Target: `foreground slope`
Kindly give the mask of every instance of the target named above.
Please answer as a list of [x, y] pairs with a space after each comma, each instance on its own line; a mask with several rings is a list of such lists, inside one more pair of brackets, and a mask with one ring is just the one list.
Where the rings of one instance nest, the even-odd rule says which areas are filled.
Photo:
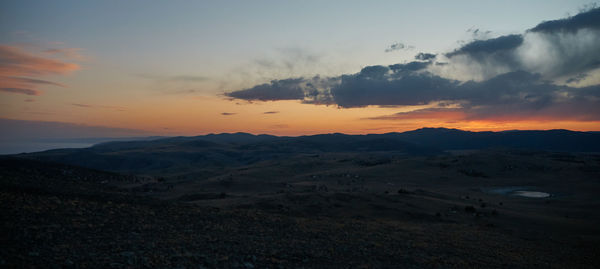
[[[597, 268], [599, 263], [598, 215], [598, 201], [590, 198], [597, 188], [597, 178], [589, 178], [589, 187], [580, 190], [583, 200], [573, 196], [555, 197], [544, 201], [490, 194], [472, 189], [466, 198], [444, 188], [420, 189], [409, 187], [388, 194], [368, 184], [372, 191], [333, 190], [293, 188], [264, 199], [225, 196], [204, 198], [200, 204], [193, 199], [157, 200], [134, 186], [146, 184], [145, 178], [126, 176], [67, 165], [19, 159], [0, 159], [0, 205], [3, 235], [1, 240], [0, 263], [7, 267], [61, 267], [126, 268], [149, 267], [196, 268], [332, 267], [457, 268], [555, 267], [564, 268]], [[597, 176], [599, 163], [596, 157], [567, 157], [553, 156], [566, 164], [558, 168], [568, 170], [570, 165], [587, 168], [579, 177]], [[385, 164], [353, 162], [364, 173]], [[227, 206], [221, 202], [245, 199], [244, 203]], [[344, 174], [340, 182], [360, 179]], [[479, 176], [466, 176], [476, 181], [487, 179]], [[568, 218], [560, 214], [573, 212]], [[533, 210], [539, 213], [522, 215]]]

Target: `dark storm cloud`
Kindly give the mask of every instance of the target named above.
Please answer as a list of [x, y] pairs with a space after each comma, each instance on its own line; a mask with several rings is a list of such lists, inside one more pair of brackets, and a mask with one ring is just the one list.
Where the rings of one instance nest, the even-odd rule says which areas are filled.
[[[452, 120], [487, 119], [539, 119], [600, 120], [600, 84], [579, 88], [562, 85], [552, 79], [563, 75], [565, 81], [576, 84], [589, 78], [587, 73], [600, 66], [600, 32], [592, 18], [600, 19], [597, 8], [553, 23], [545, 22], [522, 34], [507, 35], [489, 39], [473, 41], [449, 53], [441, 55], [448, 57], [441, 63], [435, 54], [420, 53], [415, 56], [416, 61], [386, 66], [380, 65], [368, 66], [356, 73], [332, 77], [295, 78], [280, 80], [225, 94], [233, 98], [249, 100], [297, 100], [312, 104], [333, 104], [343, 108], [371, 106], [398, 106], [429, 105], [434, 107], [428, 109], [385, 116], [376, 119], [441, 118]], [[453, 72], [464, 70], [481, 70], [483, 79], [461, 81], [450, 78], [443, 69]], [[584, 31], [572, 31], [577, 28]]]
[[581, 76], [590, 71], [600, 67], [600, 16], [600, 8], [595, 8], [568, 18], [544, 22], [527, 31], [523, 34], [507, 35], [489, 39], [472, 41], [450, 53], [444, 54], [451, 60], [458, 56], [467, 57], [465, 61], [455, 64], [471, 65], [475, 64], [479, 65], [475, 70], [482, 70], [484, 77], [496, 75], [500, 72], [523, 70], [541, 74], [547, 78], [554, 79], [560, 77]]
[[274, 80], [269, 83], [258, 85], [247, 89], [226, 93], [225, 96], [252, 101], [257, 100], [263, 101], [284, 100], [303, 100], [305, 95], [302, 85], [305, 81], [303, 78], [292, 78], [294, 79]]
[[431, 63], [432, 62], [422, 62], [415, 61], [404, 64], [399, 64], [389, 65], [388, 68], [395, 72], [404, 71], [416, 71], [424, 69], [428, 67]]
[[323, 78], [316, 76], [311, 78], [294, 78], [279, 80], [273, 80], [269, 83], [258, 85], [251, 88], [225, 93], [225, 96], [250, 101], [265, 101], [288, 100], [301, 100], [305, 103], [316, 104], [332, 104], [328, 89], [340, 79], [335, 77], [327, 78]]
[[577, 84], [589, 76], [586, 74], [578, 74], [575, 76], [571, 77], [566, 80], [566, 83], [572, 83]]
[[507, 35], [485, 40], [479, 40], [473, 41], [450, 53], [445, 54], [448, 57], [452, 57], [458, 55], [468, 55], [476, 57], [488, 56], [492, 54], [504, 52], [512, 50], [520, 46], [523, 42], [523, 37], [520, 35]]
[[[462, 84], [456, 84], [446, 88], [439, 88], [440, 94], [437, 96], [443, 96], [444, 103], [436, 107], [372, 118], [378, 120], [395, 120], [429, 118], [435, 118], [443, 120], [477, 120], [486, 119], [503, 120], [536, 119], [600, 120], [600, 86], [593, 86], [582, 88], [575, 88], [556, 85], [540, 80], [540, 76], [522, 71], [500, 75], [484, 82], [476, 82], [472, 81]], [[451, 106], [453, 102], [458, 105]]]
[[339, 84], [331, 88], [331, 95], [334, 102], [341, 107], [361, 107], [371, 105], [411, 105], [427, 103], [431, 101], [444, 99], [449, 90], [455, 88], [459, 82], [442, 78], [427, 72], [419, 73], [409, 69], [407, 73], [401, 72], [404, 68], [399, 68], [396, 64], [389, 67], [381, 66], [373, 66], [364, 68], [361, 72], [351, 75], [343, 75]]
[[594, 8], [571, 17], [563, 19], [547, 21], [543, 22], [539, 24], [535, 27], [528, 31], [535, 32], [552, 33], [564, 31], [568, 32], [572, 32], [577, 31], [581, 29], [587, 28], [592, 29], [600, 29], [600, 8]]
[[600, 8], [594, 8], [568, 18], [558, 20], [546, 21], [527, 31], [527, 35], [536, 35], [544, 41], [547, 49], [542, 52], [546, 53], [548, 58], [554, 58], [554, 61], [549, 61], [552, 67], [547, 73], [556, 76], [567, 76], [584, 78], [587, 72], [589, 72], [600, 67]]
[[[412, 71], [405, 73], [394, 72], [390, 67], [380, 66], [370, 66], [355, 74], [341, 76], [338, 83], [327, 90], [317, 90], [321, 94], [327, 93], [330, 102], [343, 108], [362, 107], [372, 105], [378, 106], [417, 105], [440, 103], [434, 110], [420, 111], [416, 114], [402, 114], [379, 119], [403, 119], [416, 116], [445, 117], [449, 115], [455, 117], [462, 112], [460, 119], [516, 118], [520, 115], [542, 119], [549, 117], [584, 120], [600, 120], [600, 86], [578, 88], [556, 85], [542, 79], [540, 75], [522, 71], [506, 73], [481, 82], [471, 81], [462, 83], [458, 81], [440, 77], [428, 72], [416, 72]], [[296, 86], [300, 88], [305, 81], [295, 80]]]

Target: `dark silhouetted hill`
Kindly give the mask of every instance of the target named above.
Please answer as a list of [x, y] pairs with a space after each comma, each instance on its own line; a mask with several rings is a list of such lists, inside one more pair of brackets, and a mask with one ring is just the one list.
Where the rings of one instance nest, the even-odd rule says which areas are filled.
[[417, 130], [400, 133], [372, 134], [366, 135], [326, 134], [295, 137], [282, 137], [267, 135], [255, 135], [244, 133], [222, 134], [213, 134], [191, 137], [174, 137], [150, 140], [109, 142], [82, 149], [62, 149], [18, 155], [24, 157], [82, 166], [90, 168], [121, 172], [141, 174], [165, 174], [197, 172], [206, 175], [211, 175], [220, 168], [247, 165], [262, 161], [295, 156], [299, 154], [338, 153], [381, 153], [399, 155], [428, 155], [437, 154], [450, 150], [473, 150], [493, 148], [546, 151], [581, 152], [600, 152], [600, 133], [562, 130], [534, 131], [478, 132], [463, 131], [455, 129], [435, 128], [423, 128]]
[[596, 132], [579, 132], [566, 130], [528, 131], [520, 131], [520, 130], [497, 132], [477, 132], [463, 131], [455, 129], [435, 128], [423, 128], [416, 130], [396, 134], [400, 140], [422, 145], [426, 145], [444, 150], [480, 149], [495, 148], [522, 149], [552, 151], [579, 152], [600, 152], [600, 134]]

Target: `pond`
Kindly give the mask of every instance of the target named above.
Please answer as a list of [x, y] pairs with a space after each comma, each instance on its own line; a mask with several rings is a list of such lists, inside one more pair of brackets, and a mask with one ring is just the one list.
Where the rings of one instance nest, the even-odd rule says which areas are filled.
[[530, 186], [511, 186], [507, 187], [503, 187], [481, 188], [485, 192], [504, 195], [517, 196], [531, 198], [547, 198], [553, 196], [549, 193], [539, 191], [535, 191], [536, 187]]
[[516, 196], [519, 196], [531, 198], [546, 198], [551, 196], [549, 193], [536, 191], [516, 191], [512, 193], [512, 194]]

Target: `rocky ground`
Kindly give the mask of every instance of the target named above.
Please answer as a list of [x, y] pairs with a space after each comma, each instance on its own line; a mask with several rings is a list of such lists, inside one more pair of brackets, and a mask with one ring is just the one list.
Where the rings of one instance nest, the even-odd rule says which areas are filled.
[[[333, 268], [540, 268], [598, 268], [600, 264], [600, 245], [597, 237], [565, 236], [554, 234], [553, 230], [533, 236], [527, 236], [515, 229], [505, 224], [511, 221], [500, 206], [496, 212], [491, 207], [482, 208], [476, 200], [471, 208], [464, 203], [446, 209], [422, 212], [398, 209], [402, 217], [397, 218], [343, 214], [308, 214], [312, 199], [290, 199], [309, 208], [301, 212], [263, 205], [239, 207], [215, 207], [178, 200], [162, 200], [140, 195], [119, 187], [128, 183], [135, 184], [138, 178], [68, 166], [16, 159], [0, 159], [0, 209], [1, 213], [0, 266], [7, 268]], [[386, 199], [411, 200], [436, 197], [410, 192], [386, 193]], [[318, 196], [333, 197], [340, 196], [345, 197], [350, 194], [329, 192]], [[411, 207], [411, 202], [401, 202], [396, 207]], [[527, 227], [536, 227], [537, 223], [522, 223]], [[457, 217], [449, 217], [450, 211]], [[335, 206], [327, 212], [336, 211]], [[290, 207], [283, 203], [282, 208]]]

